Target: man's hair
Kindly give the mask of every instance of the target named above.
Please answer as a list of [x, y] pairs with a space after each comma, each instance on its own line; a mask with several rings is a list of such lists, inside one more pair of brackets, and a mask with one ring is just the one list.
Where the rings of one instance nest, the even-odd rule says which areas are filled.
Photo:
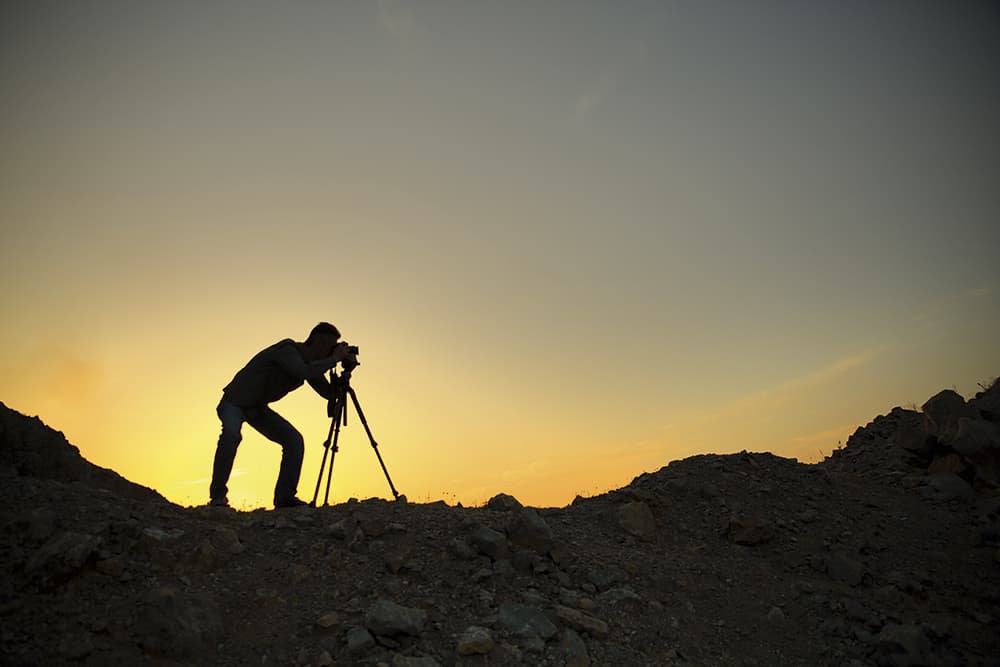
[[340, 337], [340, 332], [335, 326], [327, 322], [321, 322], [312, 329], [306, 341], [306, 344], [312, 343], [317, 336], [332, 336], [338, 338]]

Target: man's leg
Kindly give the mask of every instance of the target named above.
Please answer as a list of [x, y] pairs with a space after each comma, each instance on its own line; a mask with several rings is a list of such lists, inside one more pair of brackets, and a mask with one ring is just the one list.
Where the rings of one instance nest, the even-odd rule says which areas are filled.
[[282, 454], [280, 468], [274, 494], [274, 502], [276, 506], [289, 503], [295, 500], [302, 465], [304, 450], [304, 441], [302, 435], [286, 420], [267, 406], [247, 412], [247, 422], [264, 436], [282, 447]]
[[241, 441], [241, 430], [245, 417], [242, 410], [238, 407], [222, 400], [216, 410], [222, 424], [222, 430], [218, 441], [214, 460], [212, 481], [210, 487], [210, 496], [212, 504], [227, 505], [228, 482], [233, 467], [237, 449]]

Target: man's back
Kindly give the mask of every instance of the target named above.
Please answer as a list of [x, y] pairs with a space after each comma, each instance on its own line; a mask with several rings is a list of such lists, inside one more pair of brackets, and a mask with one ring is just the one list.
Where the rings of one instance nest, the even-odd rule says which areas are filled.
[[223, 391], [225, 399], [237, 406], [246, 407], [262, 406], [278, 400], [303, 384], [309, 373], [309, 368], [296, 342], [291, 339], [284, 339], [257, 353], [233, 378]]

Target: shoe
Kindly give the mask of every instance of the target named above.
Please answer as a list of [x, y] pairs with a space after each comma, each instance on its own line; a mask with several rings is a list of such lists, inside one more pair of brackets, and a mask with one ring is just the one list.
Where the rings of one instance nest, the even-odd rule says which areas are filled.
[[280, 500], [276, 500], [274, 504], [275, 509], [300, 507], [309, 505], [310, 504], [296, 497]]
[[208, 505], [218, 507], [229, 507], [229, 503], [227, 497], [223, 497], [219, 498], [215, 498], [211, 499]]

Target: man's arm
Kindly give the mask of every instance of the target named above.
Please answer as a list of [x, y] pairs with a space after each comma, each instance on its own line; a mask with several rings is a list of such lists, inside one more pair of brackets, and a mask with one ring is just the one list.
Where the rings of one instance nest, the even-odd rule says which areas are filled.
[[333, 384], [328, 381], [325, 375], [321, 375], [315, 378], [311, 378], [307, 379], [308, 384], [322, 397], [328, 400], [333, 399]]
[[281, 347], [275, 357], [275, 361], [282, 370], [294, 377], [307, 381], [321, 377], [343, 359], [343, 351], [338, 348], [332, 356], [310, 362], [306, 362], [295, 346], [292, 344]]

